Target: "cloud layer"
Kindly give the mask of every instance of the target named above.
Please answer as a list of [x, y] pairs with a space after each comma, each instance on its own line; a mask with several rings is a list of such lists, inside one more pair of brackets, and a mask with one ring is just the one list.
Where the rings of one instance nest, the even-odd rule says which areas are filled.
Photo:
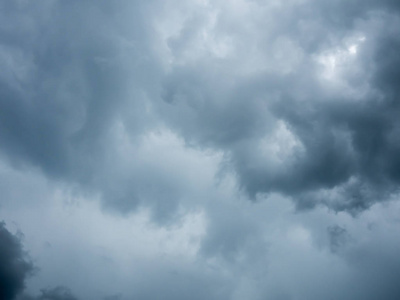
[[397, 216], [400, 174], [400, 106], [400, 6], [397, 1], [235, 0], [101, 1], [19, 1], [5, 0], [0, 5], [0, 207], [0, 218], [5, 220], [10, 228], [24, 232], [28, 250], [40, 269], [29, 281], [26, 291], [23, 284], [34, 267], [25, 256], [20, 240], [2, 222], [0, 234], [0, 266], [6, 299], [21, 297], [36, 299], [188, 299], [357, 299], [397, 299], [400, 293], [395, 283], [400, 267], [396, 253], [400, 243], [395, 233], [399, 228]]

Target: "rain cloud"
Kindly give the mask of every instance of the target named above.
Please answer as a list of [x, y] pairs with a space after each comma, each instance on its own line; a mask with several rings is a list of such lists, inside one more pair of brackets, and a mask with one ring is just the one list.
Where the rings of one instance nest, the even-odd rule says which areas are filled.
[[400, 277], [399, 240], [400, 126], [400, 3], [393, 0], [338, 0], [328, 1], [306, 0], [218, 0], [80, 1], [47, 0], [43, 1], [5, 0], [0, 3], [0, 221], [0, 263], [1, 300], [152, 299], [364, 299], [398, 299], [400, 294], [396, 278]]

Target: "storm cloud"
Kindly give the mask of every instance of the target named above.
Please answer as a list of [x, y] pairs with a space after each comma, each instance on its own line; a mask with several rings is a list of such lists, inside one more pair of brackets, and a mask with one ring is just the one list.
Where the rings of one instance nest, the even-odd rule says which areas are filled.
[[16, 295], [24, 289], [26, 280], [33, 271], [33, 264], [28, 260], [18, 237], [11, 234], [5, 227], [4, 221], [0, 225], [0, 245], [1, 249], [0, 254], [0, 299], [9, 300], [15, 299]]
[[[4, 299], [87, 299], [373, 299], [399, 299], [400, 292], [395, 283], [400, 273], [398, 229], [400, 166], [400, 5], [398, 1], [236, 0], [62, 1], [19, 1], [4, 0], [0, 4], [0, 219], [7, 222], [9, 231], [2, 222], [0, 262]], [[18, 237], [9, 232], [24, 232], [24, 244], [40, 270], [35, 272]]]

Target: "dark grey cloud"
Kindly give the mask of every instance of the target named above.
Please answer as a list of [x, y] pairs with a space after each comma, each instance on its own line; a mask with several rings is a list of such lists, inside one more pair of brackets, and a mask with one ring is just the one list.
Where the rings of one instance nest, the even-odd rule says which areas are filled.
[[23, 248], [19, 237], [12, 234], [6, 229], [4, 222], [0, 222], [0, 298], [6, 300], [12, 300], [24, 289], [26, 280], [30, 276], [34, 270], [33, 264], [28, 258]]

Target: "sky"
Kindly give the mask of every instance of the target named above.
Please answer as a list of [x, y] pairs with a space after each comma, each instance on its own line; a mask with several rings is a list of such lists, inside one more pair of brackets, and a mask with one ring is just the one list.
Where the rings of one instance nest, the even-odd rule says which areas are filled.
[[400, 299], [400, 2], [395, 0], [211, 0], [1, 0], [0, 5], [0, 300], [321, 300], [396, 300]]

